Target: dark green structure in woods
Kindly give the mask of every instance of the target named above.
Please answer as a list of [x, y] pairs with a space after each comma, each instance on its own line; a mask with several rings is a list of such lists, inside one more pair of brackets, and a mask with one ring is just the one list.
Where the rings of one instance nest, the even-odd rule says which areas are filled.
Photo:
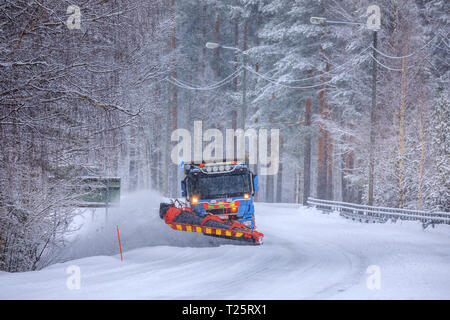
[[73, 165], [69, 166], [59, 167], [55, 169], [51, 178], [56, 185], [63, 185], [69, 193], [75, 196], [75, 205], [79, 207], [96, 208], [115, 206], [120, 202], [121, 178], [101, 175], [99, 169], [92, 166], [78, 166]]

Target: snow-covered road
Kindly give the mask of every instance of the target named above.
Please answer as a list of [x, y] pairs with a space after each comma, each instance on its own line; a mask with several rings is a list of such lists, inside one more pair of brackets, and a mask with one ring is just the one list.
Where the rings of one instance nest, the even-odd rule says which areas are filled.
[[[87, 257], [56, 264], [39, 271], [13, 274], [0, 272], [0, 299], [259, 299], [450, 299], [450, 227], [444, 226], [423, 231], [420, 224], [409, 222], [393, 224], [363, 224], [344, 219], [334, 214], [326, 215], [315, 210], [288, 204], [256, 204], [256, 216], [258, 229], [265, 234], [264, 244], [260, 246], [246, 246], [229, 244], [226, 240], [209, 238], [185, 232], [173, 231], [161, 221], [154, 210], [156, 199], [147, 200], [146, 196], [141, 194], [138, 202], [132, 199], [109, 217], [110, 228], [99, 230], [99, 221], [103, 223], [103, 217], [79, 233], [82, 237], [70, 251], [71, 257], [83, 256]], [[81, 272], [80, 290], [70, 290], [66, 283], [69, 276], [65, 270], [72, 265], [79, 267]], [[124, 252], [124, 261], [120, 262], [114, 226], [119, 223]], [[370, 270], [379, 270], [379, 289], [369, 289], [367, 279], [374, 280], [377, 275], [367, 273], [368, 266]]]

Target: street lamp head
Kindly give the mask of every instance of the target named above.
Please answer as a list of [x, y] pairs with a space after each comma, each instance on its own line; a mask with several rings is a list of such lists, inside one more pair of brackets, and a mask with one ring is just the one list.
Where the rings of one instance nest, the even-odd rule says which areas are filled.
[[311, 17], [310, 20], [311, 23], [314, 24], [324, 24], [326, 22], [326, 18], [322, 17]]
[[207, 42], [206, 44], [206, 48], [211, 49], [215, 49], [220, 47], [221, 46], [217, 43], [211, 42]]

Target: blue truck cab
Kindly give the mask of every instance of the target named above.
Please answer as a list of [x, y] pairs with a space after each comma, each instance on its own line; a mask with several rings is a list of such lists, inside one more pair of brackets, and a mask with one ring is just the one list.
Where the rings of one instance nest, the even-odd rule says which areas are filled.
[[191, 209], [201, 216], [214, 215], [227, 222], [232, 223], [235, 221], [242, 223], [251, 229], [255, 229], [254, 209], [254, 205], [253, 201], [255, 193], [258, 189], [258, 177], [251, 172], [245, 162], [236, 160], [237, 161], [186, 163], [183, 167], [185, 176], [181, 183], [182, 195], [189, 202]]

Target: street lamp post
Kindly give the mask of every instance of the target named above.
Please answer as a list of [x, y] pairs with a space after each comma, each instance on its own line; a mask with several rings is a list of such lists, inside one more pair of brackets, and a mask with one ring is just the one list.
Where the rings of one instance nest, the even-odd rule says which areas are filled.
[[359, 25], [366, 25], [368, 29], [373, 30], [373, 53], [372, 76], [372, 103], [370, 113], [370, 139], [369, 162], [369, 176], [368, 199], [368, 205], [372, 207], [374, 199], [374, 154], [375, 138], [376, 108], [376, 89], [377, 67], [376, 57], [377, 55], [377, 32], [380, 28], [381, 22], [381, 14], [380, 8], [376, 5], [370, 5], [367, 9], [368, 19], [366, 23], [349, 21], [332, 20], [322, 17], [311, 17], [309, 21], [313, 24], [336, 24]]
[[232, 50], [240, 52], [242, 56], [243, 71], [242, 80], [242, 96], [241, 117], [241, 127], [245, 132], [245, 127], [247, 111], [246, 85], [246, 52], [238, 48], [234, 47], [224, 46], [220, 44], [212, 42], [207, 42], [205, 46], [209, 49], [216, 49], [220, 48]]

